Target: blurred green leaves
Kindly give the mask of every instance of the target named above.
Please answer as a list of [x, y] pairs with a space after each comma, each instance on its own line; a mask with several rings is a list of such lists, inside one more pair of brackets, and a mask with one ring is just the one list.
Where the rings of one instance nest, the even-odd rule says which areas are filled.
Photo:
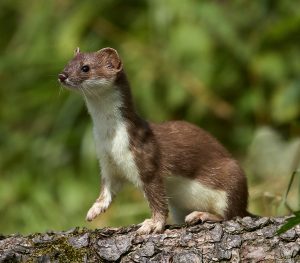
[[[300, 54], [299, 41], [300, 27], [299, 2], [291, 0], [271, 1], [229, 1], [131, 0], [77, 1], [65, 0], [43, 1], [13, 1], [3, 0], [0, 4], [0, 53], [0, 215], [0, 232], [26, 232], [68, 228], [75, 225], [83, 225], [86, 211], [97, 196], [100, 180], [91, 129], [91, 123], [82, 99], [76, 94], [61, 90], [57, 82], [57, 75], [71, 57], [77, 45], [84, 51], [93, 51], [106, 46], [117, 48], [122, 58], [131, 84], [137, 108], [142, 116], [153, 121], [184, 119], [195, 123], [210, 131], [230, 149], [244, 157], [256, 129], [264, 124], [279, 129], [288, 139], [299, 135], [300, 97], [299, 77], [300, 67]], [[94, 226], [134, 223], [139, 222], [148, 212], [146, 203], [140, 203], [141, 195], [127, 187], [108, 213], [101, 217]]]
[[292, 120], [296, 120], [299, 115], [300, 91], [300, 80], [298, 80], [290, 84], [286, 87], [278, 88], [275, 93], [273, 99], [271, 106], [272, 106], [272, 112], [273, 112], [272, 116], [274, 120], [280, 123], [288, 123], [294, 121]]

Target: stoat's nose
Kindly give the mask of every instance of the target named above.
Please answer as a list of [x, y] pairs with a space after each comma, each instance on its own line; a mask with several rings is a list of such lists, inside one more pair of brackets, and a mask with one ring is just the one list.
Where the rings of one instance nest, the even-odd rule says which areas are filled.
[[68, 77], [66, 73], [60, 73], [58, 76], [58, 78], [60, 82], [64, 82]]

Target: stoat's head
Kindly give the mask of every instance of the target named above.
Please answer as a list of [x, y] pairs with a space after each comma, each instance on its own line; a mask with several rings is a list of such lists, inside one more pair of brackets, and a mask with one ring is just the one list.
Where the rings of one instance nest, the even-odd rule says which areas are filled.
[[75, 89], [85, 89], [89, 90], [102, 89], [106, 89], [112, 87], [115, 81], [118, 74], [122, 69], [122, 63], [116, 50], [112, 48], [104, 48], [96, 52], [88, 53], [81, 53], [78, 47], [74, 53], [73, 59], [67, 64], [62, 72], [58, 75], [58, 79], [61, 84], [68, 88]]

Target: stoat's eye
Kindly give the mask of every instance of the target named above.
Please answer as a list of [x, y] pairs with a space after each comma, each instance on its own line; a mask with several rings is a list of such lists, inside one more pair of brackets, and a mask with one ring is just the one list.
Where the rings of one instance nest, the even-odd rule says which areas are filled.
[[81, 70], [84, 72], [88, 72], [90, 69], [91, 68], [87, 65], [85, 65], [81, 67]]

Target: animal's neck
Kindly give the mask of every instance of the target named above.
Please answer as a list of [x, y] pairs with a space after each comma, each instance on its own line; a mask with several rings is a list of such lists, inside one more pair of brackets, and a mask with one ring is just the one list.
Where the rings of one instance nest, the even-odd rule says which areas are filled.
[[[103, 133], [102, 136], [106, 137], [114, 133], [114, 131], [118, 129], [120, 125], [131, 126], [131, 127], [140, 126], [141, 120], [136, 113], [132, 101], [131, 93], [129, 85], [127, 80], [125, 74], [118, 77], [112, 87], [109, 88], [102, 92], [96, 93], [92, 97], [90, 93], [90, 95], [85, 97], [87, 106], [90, 114], [94, 123], [94, 127], [97, 131], [97, 133]], [[99, 91], [101, 88], [99, 86]]]

